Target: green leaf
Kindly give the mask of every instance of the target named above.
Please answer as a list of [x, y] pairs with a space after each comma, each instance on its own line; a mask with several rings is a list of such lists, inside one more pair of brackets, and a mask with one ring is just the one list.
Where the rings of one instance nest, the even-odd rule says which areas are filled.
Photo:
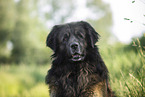
[[123, 19], [125, 20], [129, 20], [131, 19], [125, 18]]
[[132, 3], [135, 3], [135, 1], [132, 1]]

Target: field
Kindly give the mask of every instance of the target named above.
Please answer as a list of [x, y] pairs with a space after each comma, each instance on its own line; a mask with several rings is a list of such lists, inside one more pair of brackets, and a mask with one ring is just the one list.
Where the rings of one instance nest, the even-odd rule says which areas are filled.
[[10, 65], [0, 66], [0, 97], [48, 97], [48, 88], [45, 84], [45, 76], [47, 72], [47, 70], [49, 66], [43, 66], [27, 65], [20, 65], [18, 66], [14, 65], [8, 66]]
[[[63, 24], [69, 22], [81, 20], [86, 21], [98, 32], [101, 37], [99, 37], [99, 41], [96, 43], [99, 47], [100, 52], [103, 59], [109, 71], [110, 81], [111, 87], [112, 89], [118, 97], [145, 97], [145, 20], [144, 22], [145, 16], [144, 8], [145, 0], [124, 0], [122, 4], [121, 1], [113, 2], [105, 0], [82, 0], [74, 2], [74, 0], [62, 0], [58, 3], [59, 0], [0, 0], [0, 97], [49, 97], [49, 91], [48, 87], [45, 83], [45, 77], [47, 72], [51, 65], [51, 58], [49, 57], [53, 52], [46, 45], [47, 37], [54, 25]], [[80, 25], [81, 27], [81, 31], [88, 32], [89, 28], [84, 25]], [[132, 40], [133, 46], [132, 43], [126, 44], [122, 43], [128, 40]], [[75, 30], [72, 27], [70, 32], [75, 31], [76, 27], [72, 26]], [[55, 31], [56, 32], [64, 32], [61, 30]], [[127, 4], [128, 9], [124, 9]], [[120, 9], [124, 10], [120, 14]], [[88, 41], [87, 36], [84, 40]], [[59, 39], [55, 38], [56, 42]], [[68, 33], [68, 30], [64, 31]], [[93, 37], [91, 36], [91, 42]], [[123, 41], [121, 43], [120, 38]], [[116, 6], [119, 4], [121, 6]], [[114, 10], [115, 6], [117, 8]], [[136, 40], [137, 36], [139, 38]], [[87, 34], [82, 35], [86, 36]], [[118, 12], [118, 14], [115, 13]]]
[[[109, 70], [110, 74], [110, 81], [113, 91], [115, 91], [116, 95], [120, 97], [145, 97], [145, 59], [140, 48], [138, 48], [139, 52], [136, 52], [132, 50], [128, 50], [123, 47], [125, 46], [119, 46], [113, 47], [109, 46], [111, 47], [104, 47], [104, 49], [100, 49], [101, 54]], [[22, 64], [17, 65], [13, 64], [9, 65], [10, 64], [1, 64], [0, 67], [0, 97], [48, 97], [48, 89], [46, 84], [45, 83], [45, 76], [50, 66], [49, 64], [45, 65], [38, 65], [30, 64], [32, 65]]]

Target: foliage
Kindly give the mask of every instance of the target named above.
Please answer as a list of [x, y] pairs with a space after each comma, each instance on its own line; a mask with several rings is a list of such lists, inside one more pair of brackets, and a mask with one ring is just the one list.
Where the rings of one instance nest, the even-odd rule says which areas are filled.
[[14, 65], [8, 66], [10, 65], [5, 65], [5, 66], [1, 64], [0, 69], [0, 79], [1, 77], [0, 84], [0, 97], [48, 97], [48, 88], [45, 84], [45, 77], [48, 66], [37, 66], [33, 65], [29, 66], [27, 65], [23, 65], [17, 66], [13, 64]]
[[[113, 91], [115, 91], [116, 95], [120, 97], [144, 97], [145, 92], [145, 85], [144, 87], [145, 81], [145, 66], [144, 53], [140, 53], [145, 51], [143, 51], [143, 49], [138, 46], [137, 46], [139, 53], [137, 53], [132, 50], [129, 51], [125, 49], [125, 45], [117, 43], [115, 46], [101, 47], [100, 51], [103, 58], [109, 70], [111, 87], [112, 87]], [[1, 64], [0, 69], [0, 79], [1, 77], [0, 84], [0, 96], [4, 97], [13, 96], [19, 97], [23, 97], [27, 96], [28, 97], [35, 96], [44, 97], [48, 96], [48, 91], [47, 86], [43, 83], [45, 83], [45, 76], [49, 68], [49, 64], [43, 66], [39, 65], [21, 65], [17, 66], [13, 64], [14, 65], [7, 65]]]
[[[43, 13], [41, 13], [45, 15], [44, 16], [45, 19], [51, 21], [49, 22], [53, 21], [54, 23], [55, 24], [64, 23], [66, 19], [72, 15], [74, 11], [75, 7], [75, 4], [73, 0], [68, 0], [70, 1], [66, 0], [54, 0], [56, 1], [52, 0], [45, 0], [43, 1], [43, 5], [41, 5], [41, 7], [44, 6], [48, 7], [48, 6], [52, 8], [50, 10]], [[57, 3], [60, 2], [62, 3]]]
[[11, 34], [12, 34], [11, 32], [13, 31], [15, 23], [15, 16], [16, 18], [15, 11], [15, 5], [13, 0], [9, 0], [7, 3], [7, 0], [0, 0], [0, 60], [5, 61], [7, 61], [8, 57], [8, 56], [10, 53], [7, 48], [7, 43], [9, 39], [10, 41]]
[[104, 50], [104, 49], [101, 51], [108, 68], [109, 68], [110, 73], [110, 77], [111, 85], [113, 89], [116, 93], [117, 96], [122, 97], [144, 97], [145, 95], [145, 85], [144, 87], [145, 81], [145, 52], [139, 40], [137, 38], [136, 44], [133, 45], [136, 45], [137, 52], [136, 52], [133, 50], [126, 49], [126, 46], [122, 45], [123, 44], [118, 44], [115, 48], [111, 46], [112, 47], [108, 47], [108, 49]]
[[[15, 21], [14, 17], [15, 19], [15, 5], [13, 0], [9, 0], [9, 2], [8, 2], [5, 0], [1, 0], [0, 3], [0, 45], [5, 44], [7, 39], [11, 38], [10, 37], [10, 33], [13, 29], [14, 27]], [[6, 33], [3, 33], [4, 32]]]
[[[47, 38], [48, 31], [46, 27], [46, 24], [48, 21], [52, 23], [52, 21], [56, 24], [63, 23], [75, 12], [77, 5], [71, 0], [70, 1], [64, 0], [59, 1], [57, 0], [42, 0], [44, 1], [36, 0], [11, 0], [9, 1], [5, 0], [1, 0], [0, 7], [1, 7], [0, 12], [1, 17], [0, 18], [0, 63], [11, 63], [22, 64], [20, 63], [31, 64], [33, 63], [38, 64], [44, 64], [50, 62], [50, 61], [47, 56], [49, 56], [53, 53], [50, 53], [50, 49], [46, 49], [45, 42], [46, 36]], [[102, 39], [106, 39], [107, 41], [109, 34], [109, 29], [112, 24], [112, 16], [107, 4], [105, 4], [100, 0], [94, 0], [92, 1], [86, 1], [86, 7], [89, 9], [93, 10], [94, 14], [96, 11], [100, 17], [96, 20], [88, 20], [90, 21], [92, 25], [96, 25], [95, 28], [97, 28], [102, 37], [106, 37]], [[57, 2], [61, 2], [61, 4], [59, 3]]]
[[[52, 54], [52, 51], [46, 47], [45, 40], [48, 34], [48, 29], [45, 25], [48, 19], [52, 24], [52, 20], [55, 23], [64, 23], [67, 19], [69, 17], [74, 13], [76, 5], [73, 2], [73, 0], [68, 1], [66, 0], [61, 0], [61, 3], [58, 3], [58, 0], [0, 0], [0, 64], [0, 97], [48, 97], [48, 90], [44, 80], [49, 66], [41, 65], [50, 63], [51, 61], [50, 55]], [[110, 78], [111, 86], [116, 93], [117, 96], [124, 97], [144, 97], [145, 91], [145, 47], [145, 35], [138, 39], [133, 39], [134, 41], [131, 45], [126, 45], [119, 43], [114, 44], [116, 45], [106, 45], [109, 41], [111, 35], [110, 32], [110, 28], [112, 24], [112, 15], [108, 5], [102, 2], [102, 0], [87, 0], [87, 8], [97, 14], [98, 19], [94, 20], [89, 19], [88, 21], [92, 24], [97, 31], [103, 38], [97, 45], [99, 46], [102, 56], [110, 72]], [[127, 18], [123, 18], [132, 23], [135, 21]], [[43, 10], [46, 6], [49, 10], [45, 11]], [[135, 4], [135, 0], [131, 2]], [[62, 11], [67, 13], [61, 13]]]
[[37, 5], [38, 1], [34, 0], [20, 0], [16, 1], [12, 0], [9, 1], [5, 0], [1, 0], [0, 3], [0, 8], [1, 6], [0, 13], [1, 17], [0, 18], [0, 63], [15, 63], [19, 64], [21, 63], [32, 64], [30, 63], [41, 64], [47, 63], [51, 60], [48, 60], [47, 55], [49, 55], [49, 51], [46, 48], [45, 44], [45, 40], [47, 36], [47, 31], [45, 26], [39, 19], [38, 14], [40, 14], [35, 12], [39, 9], [37, 9]]
[[132, 50], [136, 52], [137, 54], [139, 52], [137, 47], [141, 47], [142, 50], [145, 51], [145, 32], [141, 37], [137, 38], [133, 38], [132, 41], [133, 39], [132, 43], [128, 44], [130, 45], [125, 46], [125, 50], [129, 51]]
[[[89, 20], [89, 22], [93, 25], [96, 30], [100, 35], [101, 36], [99, 42], [99, 44], [104, 45], [109, 43], [109, 42], [113, 43], [112, 39], [110, 42], [110, 36], [113, 40], [113, 37], [115, 40], [115, 36], [114, 36], [110, 33], [110, 29], [112, 26], [112, 13], [108, 4], [105, 3], [101, 0], [89, 0], [87, 1], [87, 5], [92, 11], [93, 9], [94, 13], [97, 13], [96, 16], [97, 17], [99, 18], [95, 20], [91, 19], [93, 20]], [[101, 38], [102, 37], [104, 38]]]

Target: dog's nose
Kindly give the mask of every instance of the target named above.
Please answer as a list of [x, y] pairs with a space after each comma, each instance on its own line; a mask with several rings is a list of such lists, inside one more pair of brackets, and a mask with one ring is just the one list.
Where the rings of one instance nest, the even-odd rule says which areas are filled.
[[76, 42], [72, 43], [71, 43], [70, 47], [74, 50], [76, 50], [78, 48], [79, 44]]

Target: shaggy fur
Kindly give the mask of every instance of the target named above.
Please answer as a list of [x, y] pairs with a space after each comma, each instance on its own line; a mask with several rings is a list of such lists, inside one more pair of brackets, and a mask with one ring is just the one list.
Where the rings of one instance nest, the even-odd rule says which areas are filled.
[[[49, 86], [50, 92], [50, 96], [53, 97], [113, 97], [113, 95], [108, 82], [109, 77], [108, 76], [108, 71], [98, 51], [98, 49], [96, 45], [95, 44], [98, 40], [99, 35], [98, 34], [92, 27], [91, 25], [86, 22], [81, 21], [81, 22], [68, 23], [68, 24], [54, 26], [52, 30], [48, 36], [46, 41], [47, 45], [48, 46], [55, 52], [52, 56], [54, 60], [53, 60], [51, 69], [49, 70], [47, 75], [46, 78], [46, 82]], [[80, 48], [77, 49], [84, 49], [83, 54], [84, 52], [84, 60], [83, 58], [78, 61], [71, 61], [68, 52], [70, 47], [68, 47], [69, 41], [73, 43], [76, 38], [79, 44], [80, 42]], [[79, 31], [81, 28], [83, 32], [83, 37], [78, 38], [78, 36], [73, 33], [77, 30]], [[70, 35], [67, 41], [65, 40], [66, 43], [63, 43], [64, 39], [59, 38], [64, 37], [62, 33], [67, 33], [67, 31]], [[70, 38], [72, 34], [75, 39]], [[83, 40], [80, 39], [83, 38]], [[85, 42], [84, 44], [82, 43]]]

